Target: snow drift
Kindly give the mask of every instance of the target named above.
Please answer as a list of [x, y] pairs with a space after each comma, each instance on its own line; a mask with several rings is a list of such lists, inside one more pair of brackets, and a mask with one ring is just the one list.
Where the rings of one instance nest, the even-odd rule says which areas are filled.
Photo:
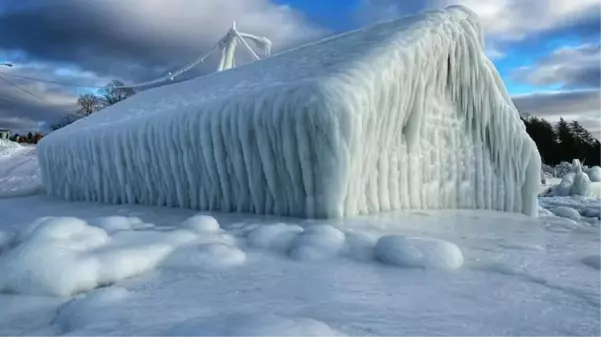
[[52, 133], [40, 142], [38, 154], [47, 193], [69, 200], [89, 200], [113, 203], [138, 203], [200, 209], [309, 217], [337, 217], [401, 209], [477, 208], [536, 214], [541, 162], [535, 144], [528, 136], [495, 68], [483, 53], [483, 34], [476, 15], [460, 6], [383, 23], [309, 44], [255, 63], [181, 83], [148, 90]]

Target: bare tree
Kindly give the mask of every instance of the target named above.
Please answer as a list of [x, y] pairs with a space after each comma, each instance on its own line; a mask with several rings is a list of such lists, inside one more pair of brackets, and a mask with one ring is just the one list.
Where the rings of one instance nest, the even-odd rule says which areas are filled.
[[78, 114], [83, 116], [87, 116], [101, 109], [102, 107], [102, 102], [99, 97], [92, 94], [84, 94], [79, 97], [77, 102], [79, 106]]
[[124, 84], [118, 80], [114, 80], [104, 88], [100, 90], [100, 98], [104, 107], [109, 106], [115, 104], [132, 96], [136, 93], [134, 89], [130, 88], [121, 88]]

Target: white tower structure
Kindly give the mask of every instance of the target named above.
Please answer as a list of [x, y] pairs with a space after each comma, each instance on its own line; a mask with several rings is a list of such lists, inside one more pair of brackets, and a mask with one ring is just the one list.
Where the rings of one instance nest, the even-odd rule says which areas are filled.
[[236, 24], [234, 20], [231, 28], [219, 42], [222, 53], [221, 59], [217, 70], [220, 71], [235, 67], [235, 52], [238, 42], [242, 44], [255, 60], [259, 60], [260, 58], [247, 42], [245, 39], [253, 41], [262, 51], [265, 56], [269, 55], [271, 51], [271, 41], [265, 37], [260, 37], [250, 34], [238, 32], [236, 28]]

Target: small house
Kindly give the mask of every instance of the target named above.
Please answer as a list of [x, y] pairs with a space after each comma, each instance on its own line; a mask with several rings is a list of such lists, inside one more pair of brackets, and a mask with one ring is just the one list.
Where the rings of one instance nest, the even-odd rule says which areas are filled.
[[10, 136], [10, 130], [8, 129], [4, 129], [0, 128], [0, 139], [8, 140]]

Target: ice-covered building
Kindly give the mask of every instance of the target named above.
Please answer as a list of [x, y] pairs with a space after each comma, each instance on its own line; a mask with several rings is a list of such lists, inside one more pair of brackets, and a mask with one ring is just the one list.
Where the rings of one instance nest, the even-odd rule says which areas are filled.
[[477, 208], [536, 214], [541, 162], [536, 146], [528, 136], [496, 70], [483, 51], [483, 34], [476, 16], [462, 6], [386, 22], [312, 43], [242, 67], [146, 91], [50, 134], [39, 145], [38, 152], [45, 186], [50, 194], [70, 200], [91, 200], [114, 203], [137, 203], [201, 209], [310, 217], [336, 217], [403, 209]]

